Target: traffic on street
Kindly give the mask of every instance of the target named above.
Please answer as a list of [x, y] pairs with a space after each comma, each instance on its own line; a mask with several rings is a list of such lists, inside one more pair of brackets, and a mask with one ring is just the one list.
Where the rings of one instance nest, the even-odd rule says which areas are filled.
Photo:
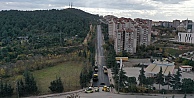
[[[92, 86], [96, 87], [100, 87], [98, 86], [103, 87], [104, 85], [109, 86], [110, 86], [109, 80], [108, 73], [105, 63], [104, 52], [104, 50], [102, 46], [104, 42], [102, 34], [101, 27], [100, 25], [97, 25], [97, 41], [96, 45], [97, 43], [96, 48], [97, 46], [96, 51], [96, 61], [94, 69], [93, 77], [93, 81]], [[98, 79], [96, 79], [96, 77], [97, 75]]]

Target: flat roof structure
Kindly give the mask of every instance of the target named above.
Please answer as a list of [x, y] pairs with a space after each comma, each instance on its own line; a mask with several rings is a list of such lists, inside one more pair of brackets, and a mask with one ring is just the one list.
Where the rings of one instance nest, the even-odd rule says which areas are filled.
[[120, 61], [121, 58], [122, 60], [123, 61], [128, 61], [128, 57], [115, 57], [116, 61]]
[[179, 66], [182, 68], [192, 68], [192, 66], [185, 65], [183, 66]]
[[158, 73], [159, 73], [160, 69], [161, 66], [162, 68], [162, 72], [164, 75], [168, 75], [170, 71], [171, 74], [173, 74], [174, 68], [175, 67], [174, 63], [170, 63], [164, 62], [166, 63], [156, 62], [155, 62], [149, 65], [148, 66], [145, 70], [145, 72], [147, 75], [148, 76], [152, 77], [153, 76]]

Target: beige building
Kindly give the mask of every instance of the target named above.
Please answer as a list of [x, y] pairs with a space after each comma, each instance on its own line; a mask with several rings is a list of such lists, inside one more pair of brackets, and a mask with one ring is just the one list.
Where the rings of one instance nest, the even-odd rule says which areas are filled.
[[122, 30], [118, 30], [116, 37], [114, 46], [116, 53], [122, 52], [123, 50], [130, 53], [136, 53], [136, 36], [137, 36], [135, 32], [134, 31], [130, 29], [126, 30], [122, 29], [124, 30], [120, 29]]
[[183, 24], [185, 23], [181, 23], [178, 27], [177, 25], [177, 31], [186, 32], [186, 25]]

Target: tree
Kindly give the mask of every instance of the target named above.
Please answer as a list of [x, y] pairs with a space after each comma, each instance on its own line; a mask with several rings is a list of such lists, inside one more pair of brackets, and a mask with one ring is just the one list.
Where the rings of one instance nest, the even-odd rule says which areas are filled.
[[91, 67], [89, 67], [89, 68], [85, 66], [82, 70], [80, 74], [80, 84], [81, 88], [86, 87], [87, 87], [88, 83], [89, 83], [91, 78], [92, 78], [92, 74], [93, 72]]
[[156, 81], [159, 85], [159, 91], [160, 89], [160, 85], [163, 85], [164, 83], [164, 75], [162, 73], [162, 67], [160, 67], [160, 70], [156, 77]]
[[36, 93], [38, 89], [36, 84], [36, 80], [35, 82], [33, 75], [27, 70], [26, 69], [23, 75], [24, 77], [24, 82], [21, 78], [21, 80], [17, 82], [17, 89], [20, 97], [21, 96], [22, 96]]
[[37, 88], [36, 81], [34, 79], [33, 75], [27, 70], [26, 70], [23, 75], [24, 77], [25, 85], [25, 89], [27, 93], [27, 94], [31, 94], [37, 92]]
[[[23, 54], [29, 54], [29, 52], [35, 51], [32, 49], [37, 49], [38, 51], [33, 53], [36, 55], [37, 54], [41, 54], [42, 49], [46, 47], [47, 48], [46, 52], [52, 52], [53, 55], [57, 52], [55, 51], [47, 51], [54, 47], [63, 46], [67, 46], [68, 44], [77, 45], [81, 44], [83, 40], [86, 36], [89, 30], [90, 23], [91, 24], [92, 24], [96, 23], [99, 18], [99, 16], [97, 15], [93, 15], [80, 10], [74, 9], [65, 9], [61, 10], [55, 10], [33, 11], [16, 11], [18, 10], [2, 11], [0, 13], [0, 26], [1, 46], [5, 48], [9, 45], [11, 46], [12, 50], [13, 51], [7, 51], [1, 47], [0, 51], [2, 55], [0, 55], [0, 59], [2, 56], [1, 62], [4, 61], [13, 61], [17, 58], [17, 55]], [[8, 52], [13, 52], [16, 56], [8, 57]], [[66, 39], [67, 37], [67, 40], [62, 40], [62, 38]], [[9, 21], [13, 19], [15, 21]], [[43, 15], [46, 17], [41, 17]], [[63, 22], [60, 20], [64, 20]], [[20, 43], [24, 42], [24, 44]], [[28, 37], [25, 39], [23, 38]], [[74, 35], [79, 35], [77, 36]]]
[[180, 79], [181, 81], [180, 77], [181, 77], [180, 71], [181, 71], [179, 67], [178, 70], [175, 75], [173, 79], [172, 77], [173, 82], [171, 83], [171, 87], [173, 87], [173, 90], [177, 90], [181, 88], [181, 84]]
[[154, 78], [152, 77], [147, 77], [146, 80], [146, 84], [148, 88], [148, 94], [149, 92], [149, 91], [153, 89], [152, 87], [154, 83]]
[[17, 81], [17, 85], [16, 89], [17, 87], [17, 93], [20, 95], [18, 96], [22, 96], [26, 94], [25, 86], [22, 79], [19, 81]]
[[190, 93], [194, 92], [194, 81], [191, 79], [184, 78], [182, 81], [181, 90], [182, 91], [186, 93]]
[[139, 81], [139, 85], [141, 85], [144, 86], [142, 85], [147, 84], [145, 82], [146, 80], [144, 68], [142, 65], [138, 79]]
[[64, 91], [64, 88], [60, 77], [58, 78], [56, 78], [56, 80], [51, 81], [49, 88], [53, 93], [60, 93]]
[[129, 56], [127, 52], [125, 51], [127, 50], [123, 50], [122, 53], [123, 58], [124, 57], [128, 57]]
[[136, 81], [136, 77], [128, 77], [127, 81], [128, 83], [128, 90], [132, 92], [135, 92], [136, 90], [136, 86], [137, 82]]
[[[80, 74], [80, 82], [81, 88], [86, 87], [87, 87], [87, 82], [88, 78], [87, 80], [88, 76], [87, 78], [87, 73], [86, 73], [82, 70]], [[86, 70], [86, 72], [87, 72], [87, 71]]]
[[119, 76], [120, 80], [119, 78], [120, 82], [119, 80], [119, 85], [122, 89], [123, 88], [125, 87], [125, 83], [127, 80], [126, 72], [121, 68], [120, 73], [119, 71]]
[[1, 80], [0, 85], [0, 97], [8, 97], [12, 96], [13, 92], [14, 89], [12, 88], [10, 84], [6, 83], [3, 83]]
[[170, 72], [169, 72], [165, 79], [165, 81], [168, 86], [168, 89], [169, 91], [170, 81], [172, 78], [172, 76]]
[[154, 83], [154, 78], [152, 77], [147, 77], [146, 80], [146, 85], [151, 85], [151, 87]]

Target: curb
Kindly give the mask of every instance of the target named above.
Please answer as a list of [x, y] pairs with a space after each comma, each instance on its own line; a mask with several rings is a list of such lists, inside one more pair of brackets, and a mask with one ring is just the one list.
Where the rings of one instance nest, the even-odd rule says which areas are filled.
[[52, 97], [65, 95], [69, 95], [82, 92], [84, 90], [82, 89], [80, 90], [74, 91], [61, 93], [53, 94], [45, 95], [39, 96], [35, 96], [25, 97], [21, 97], [24, 98], [43, 98]]

